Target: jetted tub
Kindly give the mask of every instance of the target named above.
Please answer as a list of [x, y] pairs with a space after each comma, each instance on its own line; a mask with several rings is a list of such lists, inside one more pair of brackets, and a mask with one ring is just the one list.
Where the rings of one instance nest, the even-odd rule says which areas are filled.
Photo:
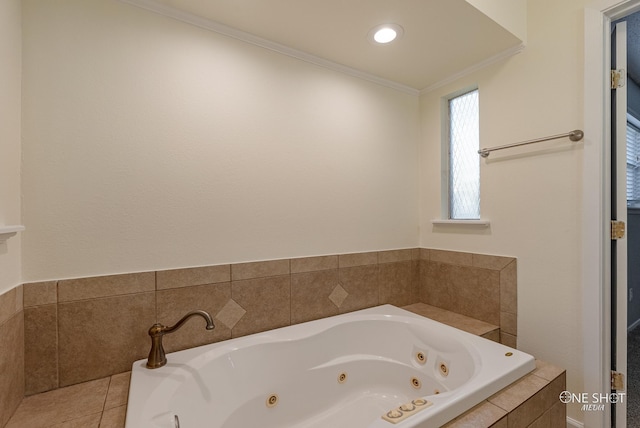
[[145, 368], [146, 360], [136, 361], [133, 366], [125, 428], [321, 428], [374, 428], [439, 427], [536, 368], [534, 358], [522, 352], [389, 305], [377, 307], [287, 327], [168, 354], [167, 366], [152, 370]]

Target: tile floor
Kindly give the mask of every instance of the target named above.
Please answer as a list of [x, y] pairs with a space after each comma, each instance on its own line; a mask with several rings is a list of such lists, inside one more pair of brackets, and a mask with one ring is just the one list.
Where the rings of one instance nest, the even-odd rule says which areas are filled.
[[128, 391], [131, 373], [126, 372], [112, 376], [26, 397], [19, 406], [5, 428], [124, 428]]

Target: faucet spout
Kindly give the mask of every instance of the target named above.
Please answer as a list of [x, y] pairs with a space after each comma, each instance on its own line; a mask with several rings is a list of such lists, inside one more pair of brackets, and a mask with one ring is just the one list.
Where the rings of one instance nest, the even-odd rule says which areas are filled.
[[172, 333], [176, 331], [185, 324], [187, 320], [193, 316], [200, 316], [205, 319], [207, 324], [205, 328], [208, 330], [213, 330], [215, 327], [211, 316], [206, 311], [200, 310], [195, 310], [189, 312], [181, 319], [174, 325], [170, 327], [163, 327], [163, 334], [167, 334]]
[[206, 330], [213, 330], [215, 327], [211, 315], [205, 311], [201, 310], [195, 310], [189, 312], [178, 321], [175, 325], [168, 327], [158, 323], [154, 324], [149, 330], [148, 333], [151, 338], [152, 345], [146, 365], [147, 368], [152, 369], [158, 368], [164, 366], [167, 362], [166, 355], [163, 346], [162, 339], [165, 334], [169, 334], [175, 332], [185, 324], [188, 319], [194, 316], [199, 316], [205, 319], [206, 323]]

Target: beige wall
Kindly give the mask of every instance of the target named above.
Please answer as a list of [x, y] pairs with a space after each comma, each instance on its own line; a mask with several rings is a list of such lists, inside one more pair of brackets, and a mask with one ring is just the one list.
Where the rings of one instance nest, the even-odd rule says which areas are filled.
[[[475, 83], [479, 86], [481, 116], [480, 123], [481, 147], [489, 147], [567, 132], [582, 127], [583, 79], [583, 10], [586, 0], [557, 1], [551, 0], [528, 1], [528, 44], [523, 52], [502, 63], [475, 73], [421, 97], [422, 126], [421, 165], [421, 246], [451, 250], [507, 255], [518, 258], [518, 348], [566, 368], [568, 389], [582, 392], [582, 351], [580, 262], [581, 256], [582, 145], [571, 143], [568, 139], [494, 153], [486, 160], [481, 160], [481, 216], [492, 221], [489, 229], [433, 227], [431, 220], [440, 217], [441, 128], [440, 123], [441, 97]], [[569, 417], [583, 420], [578, 408], [569, 408]]]
[[24, 221], [30, 232], [24, 236], [24, 281], [29, 281], [336, 253], [416, 247], [418, 239], [418, 180], [419, 100], [414, 96], [356, 79], [115, 1], [80, 0], [48, 1], [24, 0], [24, 89], [23, 93]]
[[[20, 136], [21, 96], [20, 92], [21, 84], [21, 12], [19, 0], [5, 0], [0, 3], [0, 95], [0, 153], [0, 226], [21, 224], [20, 203], [20, 163], [21, 151]], [[0, 294], [14, 287], [20, 283], [21, 267], [21, 238], [20, 234], [9, 239], [5, 244], [0, 244]]]

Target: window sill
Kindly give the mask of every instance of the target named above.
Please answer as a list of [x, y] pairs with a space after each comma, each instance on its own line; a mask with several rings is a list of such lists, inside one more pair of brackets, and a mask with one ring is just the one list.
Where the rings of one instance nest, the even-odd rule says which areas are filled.
[[447, 219], [449, 220], [441, 219], [435, 219], [431, 221], [433, 225], [438, 226], [462, 226], [477, 227], [482, 228], [490, 226], [490, 221], [485, 219], [475, 220], [455, 220]]

